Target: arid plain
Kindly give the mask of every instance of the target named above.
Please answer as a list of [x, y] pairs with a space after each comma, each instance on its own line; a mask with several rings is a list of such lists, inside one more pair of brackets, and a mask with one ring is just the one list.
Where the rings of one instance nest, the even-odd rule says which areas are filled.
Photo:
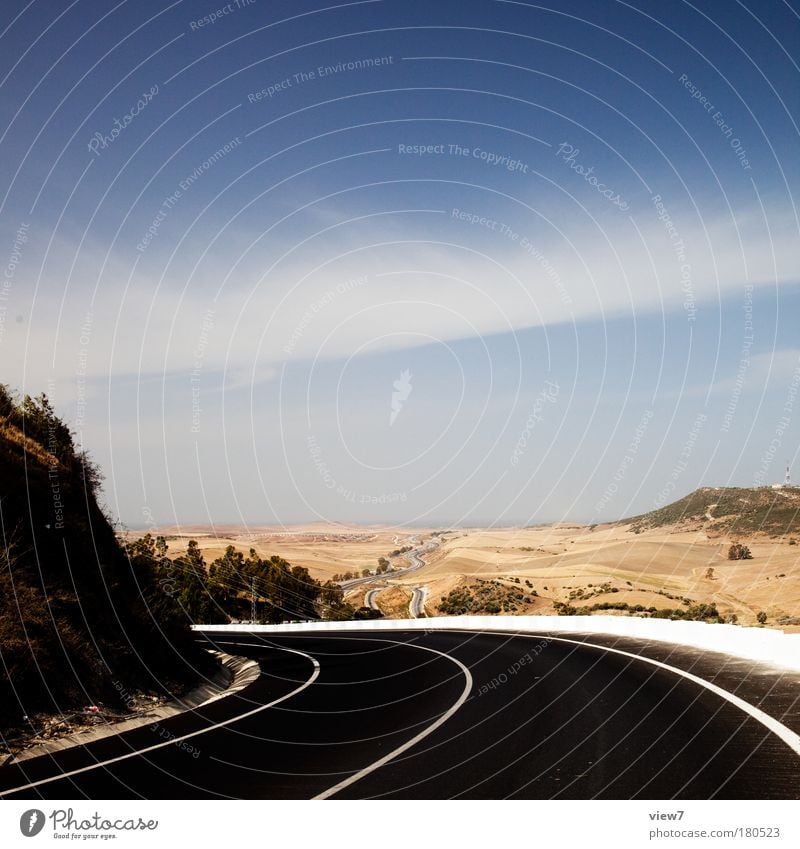
[[[800, 547], [790, 535], [723, 532], [704, 518], [700, 521], [647, 528], [637, 521], [589, 526], [564, 524], [518, 528], [393, 528], [319, 523], [285, 528], [189, 527], [157, 529], [167, 537], [170, 557], [184, 552], [188, 539], [197, 539], [208, 564], [230, 545], [246, 553], [252, 547], [262, 556], [277, 555], [306, 568], [317, 579], [365, 578], [365, 570], [375, 571], [380, 557], [389, 561], [389, 571], [354, 584], [343, 581], [348, 602], [376, 606], [387, 617], [408, 617], [414, 590], [424, 593], [424, 610], [427, 616], [464, 612], [557, 615], [576, 611], [615, 615], [652, 615], [655, 611], [686, 610], [695, 605], [714, 605], [722, 618], [747, 625], [756, 624], [760, 613], [766, 614], [766, 625], [790, 631], [800, 630]], [[729, 560], [727, 552], [733, 541], [746, 541], [753, 559]]]

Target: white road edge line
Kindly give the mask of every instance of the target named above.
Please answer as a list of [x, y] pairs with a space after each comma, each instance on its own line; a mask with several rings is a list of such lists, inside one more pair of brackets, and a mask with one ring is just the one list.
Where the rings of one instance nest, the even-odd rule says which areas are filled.
[[[787, 744], [796, 753], [800, 757], [800, 736], [778, 720], [746, 701], [724, 689], [702, 678], [686, 671], [654, 659], [619, 649], [592, 643], [528, 632], [512, 632], [482, 631], [474, 633], [489, 633], [500, 635], [530, 636], [536, 638], [589, 647], [639, 660], [681, 676], [690, 680], [728, 701], [758, 721]], [[457, 631], [462, 629], [446, 629]]]
[[446, 658], [458, 666], [462, 671], [466, 680], [465, 688], [458, 700], [438, 719], [414, 737], [401, 745], [380, 759], [312, 798], [314, 800], [322, 800], [327, 799], [378, 769], [410, 748], [430, 734], [449, 719], [464, 703], [468, 698], [473, 686], [473, 680], [469, 669], [457, 659], [446, 653], [428, 647], [400, 641], [384, 639], [370, 638], [378, 642], [385, 642], [397, 645], [408, 646], [430, 652]]
[[[272, 648], [300, 655], [310, 660], [314, 667], [311, 677], [299, 687], [275, 700], [259, 707], [203, 729], [170, 739], [160, 743], [84, 767], [19, 786], [0, 792], [0, 798], [51, 782], [60, 780], [150, 752], [214, 730], [223, 727], [274, 706], [294, 696], [312, 684], [320, 674], [320, 666], [317, 660], [310, 655], [299, 650], [269, 646]], [[143, 728], [148, 726], [139, 726]]]

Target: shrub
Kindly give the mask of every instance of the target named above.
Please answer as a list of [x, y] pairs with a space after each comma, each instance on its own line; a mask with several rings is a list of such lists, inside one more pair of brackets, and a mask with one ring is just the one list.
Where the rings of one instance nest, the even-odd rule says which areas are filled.
[[728, 550], [728, 560], [740, 560], [753, 559], [749, 547], [740, 543], [733, 543]]
[[368, 607], [362, 606], [354, 611], [353, 616], [353, 620], [368, 620], [382, 618], [383, 614], [379, 611]]
[[757, 614], [757, 622], [762, 625], [764, 625], [767, 621], [767, 614], [763, 611], [762, 611]]

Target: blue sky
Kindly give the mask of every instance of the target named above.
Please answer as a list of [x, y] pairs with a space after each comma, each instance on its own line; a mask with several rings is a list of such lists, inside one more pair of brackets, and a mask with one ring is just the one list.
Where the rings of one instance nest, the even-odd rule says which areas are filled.
[[25, 392], [47, 391], [105, 471], [108, 510], [125, 524], [214, 522], [279, 523], [326, 520], [427, 525], [596, 521], [642, 512], [702, 485], [772, 484], [796, 456], [800, 372], [798, 242], [798, 5], [784, 2], [513, 2], [209, 3], [101, 2], [4, 4], [1, 35], [0, 228], [4, 261], [0, 306], [1, 379]]

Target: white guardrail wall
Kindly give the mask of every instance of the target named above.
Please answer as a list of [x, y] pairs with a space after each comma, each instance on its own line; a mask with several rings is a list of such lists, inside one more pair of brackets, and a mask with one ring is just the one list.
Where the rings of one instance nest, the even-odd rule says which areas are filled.
[[391, 630], [414, 631], [448, 630], [493, 631], [533, 634], [579, 633], [652, 640], [723, 653], [749, 660], [800, 671], [800, 633], [789, 634], [773, 629], [688, 621], [609, 616], [451, 616], [410, 619], [387, 619], [352, 621], [327, 621], [270, 625], [231, 624], [225, 625], [194, 625], [193, 630], [205, 632], [301, 633], [335, 631], [384, 631]]

